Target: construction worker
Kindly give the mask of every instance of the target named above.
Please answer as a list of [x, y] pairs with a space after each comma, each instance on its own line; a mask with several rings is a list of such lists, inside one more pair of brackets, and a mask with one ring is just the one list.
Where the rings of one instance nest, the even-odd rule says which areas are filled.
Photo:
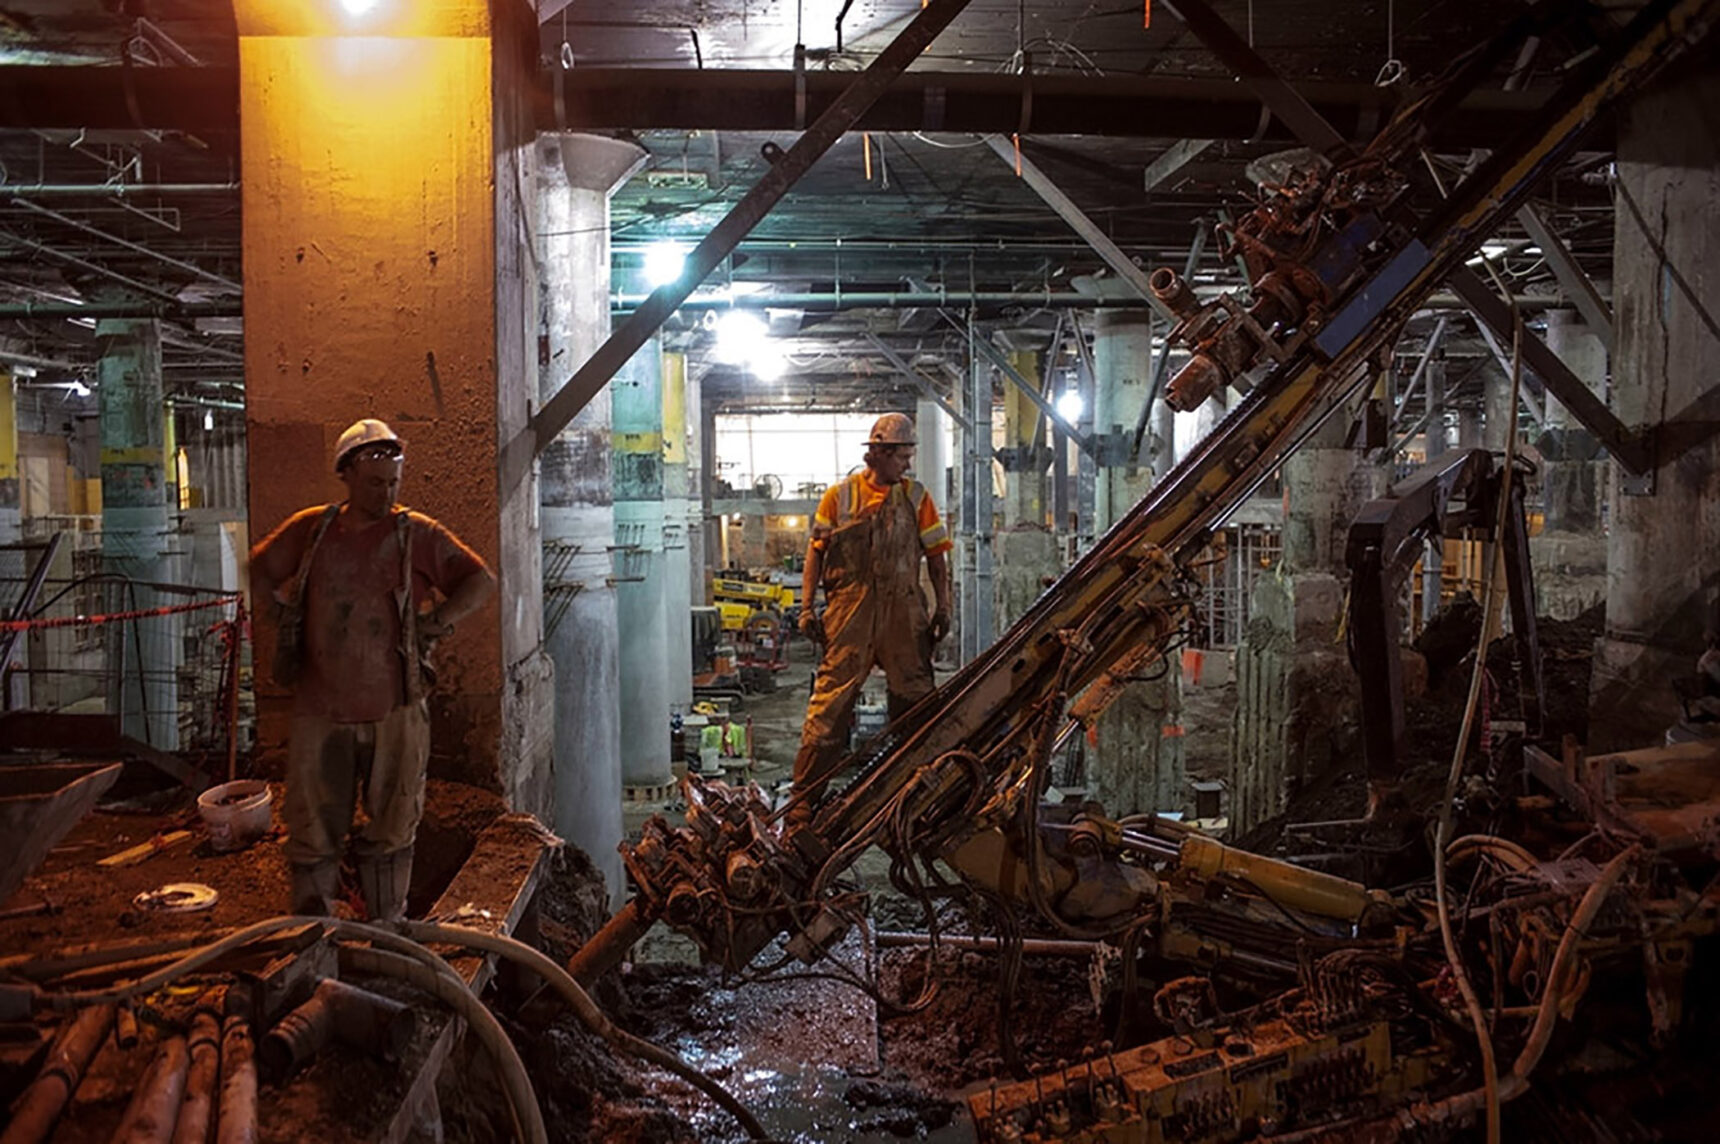
[[[825, 490], [814, 519], [804, 570], [800, 628], [823, 650], [792, 773], [796, 798], [790, 813], [790, 824], [806, 820], [846, 748], [856, 701], [873, 666], [881, 666], [886, 673], [889, 717], [895, 719], [933, 689], [931, 652], [949, 631], [951, 589], [947, 553], [953, 546], [936, 505], [925, 486], [907, 476], [917, 445], [913, 421], [902, 413], [880, 416], [870, 431], [864, 469]], [[920, 581], [923, 554], [935, 593], [935, 607], [929, 618]], [[820, 586], [826, 599], [822, 611], [814, 603]]]
[[343, 431], [336, 445], [333, 467], [349, 493], [343, 502], [303, 509], [254, 547], [250, 559], [254, 600], [274, 600], [280, 617], [274, 676], [294, 693], [284, 808], [294, 914], [329, 915], [338, 891], [339, 869], [358, 799], [368, 814], [355, 843], [360, 886], [370, 918], [394, 920], [404, 916], [416, 831], [423, 809], [429, 744], [425, 650], [490, 597], [496, 580], [481, 558], [436, 520], [395, 504], [405, 456], [402, 441], [384, 422], [366, 418]]

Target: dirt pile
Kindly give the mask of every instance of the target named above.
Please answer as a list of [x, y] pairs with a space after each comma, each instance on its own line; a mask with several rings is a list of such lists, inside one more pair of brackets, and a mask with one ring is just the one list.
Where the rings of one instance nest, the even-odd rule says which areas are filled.
[[[986, 954], [941, 950], [936, 967], [941, 984], [931, 1004], [916, 1013], [880, 1017], [881, 1058], [886, 1067], [901, 1073], [920, 1089], [950, 1091], [1007, 1072], [1003, 1058], [998, 999], [998, 957]], [[1111, 1036], [1093, 1007], [1088, 984], [1088, 962], [1079, 958], [1030, 956], [1023, 960], [1020, 987], [1007, 1014], [1023, 1063], [1031, 1070], [1053, 1067], [1058, 1060], [1077, 1060]], [[918, 992], [927, 967], [924, 951], [900, 949], [880, 952], [880, 983], [886, 996], [911, 996]]]

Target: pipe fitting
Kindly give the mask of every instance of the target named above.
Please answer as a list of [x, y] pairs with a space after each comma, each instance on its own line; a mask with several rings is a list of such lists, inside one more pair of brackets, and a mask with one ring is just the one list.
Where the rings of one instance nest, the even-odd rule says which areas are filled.
[[1154, 270], [1149, 277], [1148, 284], [1155, 297], [1175, 314], [1180, 319], [1185, 321], [1199, 311], [1200, 304], [1194, 292], [1180, 274], [1170, 267], [1161, 267]]
[[416, 1016], [408, 1006], [378, 994], [329, 977], [320, 981], [311, 998], [284, 1016], [257, 1047], [257, 1061], [265, 1077], [278, 1084], [312, 1059], [332, 1038], [383, 1060], [398, 1059], [416, 1030]]

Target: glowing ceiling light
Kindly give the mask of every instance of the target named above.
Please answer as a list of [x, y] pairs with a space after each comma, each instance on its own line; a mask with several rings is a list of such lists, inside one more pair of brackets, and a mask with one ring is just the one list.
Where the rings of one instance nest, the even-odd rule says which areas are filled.
[[378, 0], [339, 0], [340, 6], [350, 18], [356, 19], [361, 18], [377, 7]]
[[1060, 417], [1072, 425], [1078, 422], [1084, 411], [1084, 402], [1078, 390], [1070, 389], [1064, 391], [1056, 400], [1055, 407]]
[[687, 252], [680, 244], [666, 241], [656, 243], [646, 249], [643, 268], [647, 285], [653, 289], [678, 280], [684, 272]]
[[727, 364], [743, 364], [767, 339], [767, 325], [758, 315], [742, 310], [731, 310], [722, 314], [715, 323], [716, 338], [714, 352], [718, 360]]
[[770, 382], [780, 379], [787, 370], [787, 362], [784, 356], [773, 347], [767, 344], [758, 348], [748, 360], [748, 367], [753, 374], [762, 381]]

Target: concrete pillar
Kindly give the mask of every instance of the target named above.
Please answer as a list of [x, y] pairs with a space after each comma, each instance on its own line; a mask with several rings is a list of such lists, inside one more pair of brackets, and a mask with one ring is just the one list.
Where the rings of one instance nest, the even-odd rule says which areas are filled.
[[[130, 578], [137, 585], [106, 599], [114, 609], [150, 608], [175, 602], [147, 585], [174, 582], [178, 577], [173, 517], [177, 509], [170, 485], [166, 406], [164, 400], [160, 327], [156, 320], [102, 320], [96, 325], [98, 396], [100, 402], [103, 560], [105, 572]], [[176, 750], [178, 739], [177, 683], [178, 637], [183, 621], [176, 615], [111, 626], [104, 630], [111, 671], [107, 710], [119, 714], [123, 733], [162, 749]]]
[[[1152, 373], [1152, 313], [1144, 310], [1102, 310], [1096, 319], [1094, 341], [1094, 433], [1099, 455], [1095, 495], [1095, 531], [1103, 535], [1153, 486], [1159, 464], [1168, 470], [1171, 447], [1171, 410], [1157, 402], [1148, 431], [1156, 435], [1147, 450], [1158, 464], [1137, 465], [1133, 442], [1135, 426], [1148, 395]], [[1168, 664], [1152, 665], [1145, 674], [1157, 677], [1127, 685], [1097, 722], [1096, 750], [1089, 756], [1089, 791], [1114, 815], [1161, 810], [1181, 810], [1187, 800], [1180, 721], [1181, 675], [1175, 658]]]
[[711, 557], [707, 540], [707, 498], [709, 494], [705, 482], [707, 465], [704, 405], [702, 397], [702, 379], [690, 371], [684, 375], [688, 494], [686, 503], [689, 587], [690, 606], [707, 605], [711, 566]]
[[[1601, 524], [1599, 443], [1549, 392], [1546, 403], [1547, 424], [1537, 443], [1546, 462], [1541, 476], [1543, 528], [1530, 542], [1538, 613], [1569, 621], [1605, 599], [1607, 547]], [[1584, 324], [1575, 309], [1560, 309], [1547, 312], [1547, 340], [1549, 347], [1591, 391], [1604, 400], [1608, 364], [1605, 344]]]
[[18, 447], [15, 380], [10, 373], [0, 373], [0, 545], [16, 543], [21, 537], [21, 475], [18, 459]]
[[692, 588], [688, 494], [689, 490], [685, 353], [662, 352], [662, 422], [665, 586], [664, 603], [666, 613], [668, 697], [671, 714], [690, 714], [693, 699], [691, 618]]
[[916, 431], [918, 443], [915, 461], [915, 475], [929, 489], [941, 512], [946, 510], [950, 502], [949, 451], [950, 420], [937, 403], [928, 399], [918, 401], [916, 412]]
[[[525, 431], [535, 400], [536, 283], [521, 235], [530, 232], [537, 20], [525, 0], [456, 0], [436, 5], [378, 5], [351, 17], [341, 7], [238, 0], [247, 421], [250, 456], [249, 521], [258, 535], [301, 507], [342, 497], [329, 454], [340, 431], [358, 417], [381, 416], [408, 441], [402, 500], [446, 523], [490, 562], [501, 582], [495, 597], [437, 651], [439, 683], [431, 699], [431, 775], [487, 785], [517, 807], [550, 818], [551, 667], [542, 650], [541, 561], [536, 488], [529, 465], [503, 475], [497, 448]], [[290, 699], [259, 672], [258, 735], [265, 753], [283, 746]], [[257, 663], [270, 663], [274, 635], [266, 613], [259, 613]]]
[[[1443, 350], [1437, 350], [1428, 364], [1424, 383], [1430, 412], [1424, 430], [1425, 460], [1428, 464], [1437, 461], [1447, 450], [1445, 414], [1445, 399], [1447, 375], [1446, 362]], [[1441, 605], [1444, 545], [1443, 538], [1435, 536], [1424, 542], [1421, 577], [1421, 617], [1424, 624], [1435, 616]]]
[[650, 787], [670, 782], [670, 648], [664, 499], [662, 353], [659, 338], [649, 340], [610, 383], [613, 400], [613, 471], [618, 616], [620, 636], [620, 671], [623, 783], [629, 786]]
[[1712, 127], [1712, 109], [1720, 104], [1720, 74], [1692, 73], [1639, 97], [1620, 117], [1614, 256], [1614, 408], [1625, 424], [1668, 427], [1656, 437], [1652, 493], [1643, 495], [1614, 468], [1613, 512], [1608, 537], [1606, 628], [1593, 663], [1589, 749], [1655, 744], [1680, 712], [1669, 681], [1693, 671], [1705, 630], [1716, 626], [1716, 596], [1720, 591], [1720, 442], [1703, 425], [1682, 433], [1671, 423], [1678, 414], [1712, 389], [1720, 345], [1707, 316], [1720, 313], [1720, 277], [1709, 270], [1720, 262], [1720, 229], [1714, 225], [1714, 203], [1720, 200], [1720, 157]]
[[[1101, 536], [1145, 493], [1154, 475], [1151, 468], [1138, 468], [1133, 461], [1133, 431], [1149, 392], [1152, 363], [1152, 319], [1151, 310], [1101, 310], [1096, 317], [1093, 352], [1094, 362], [1093, 431], [1100, 458], [1095, 478], [1095, 532]], [[1155, 422], [1149, 429], [1155, 433], [1161, 426]]]
[[[1008, 630], [1042, 593], [1045, 580], [1059, 571], [1055, 534], [1046, 523], [1049, 504], [1047, 472], [1050, 465], [1046, 418], [1036, 404], [1011, 381], [1004, 386], [1004, 444], [1002, 455], [1005, 478], [1003, 528], [997, 537], [996, 619], [998, 631]], [[1027, 350], [1011, 350], [1008, 360], [1020, 376], [1036, 384], [1039, 378], [1040, 354]]]
[[961, 662], [966, 664], [991, 645], [994, 637], [994, 592], [993, 397], [990, 366], [976, 355], [969, 365], [963, 411], [971, 427], [961, 435], [962, 456], [957, 544], [956, 590], [958, 611], [957, 628]]
[[[622, 902], [625, 885], [617, 846], [623, 837], [621, 751], [620, 641], [612, 547], [615, 529], [611, 475], [611, 391], [606, 386], [578, 415], [542, 455], [540, 488], [545, 558], [550, 574], [544, 592], [547, 649], [554, 663], [554, 726], [555, 826], [557, 833], [587, 852], [604, 873], [613, 905]], [[644, 160], [640, 147], [597, 136], [568, 134], [539, 137], [537, 233], [542, 236], [540, 393], [545, 400], [606, 340], [610, 331], [609, 197]]]
[[1243, 832], [1278, 814], [1299, 787], [1331, 767], [1357, 757], [1359, 749], [1359, 689], [1342, 643], [1336, 639], [1348, 580], [1344, 552], [1349, 524], [1363, 503], [1380, 492], [1384, 481], [1374, 466], [1360, 463], [1360, 454], [1342, 447], [1347, 426], [1334, 420], [1283, 466], [1284, 504], [1283, 559], [1276, 575], [1259, 578], [1250, 605], [1250, 620], [1236, 658], [1238, 706], [1234, 725], [1230, 815], [1233, 830]]

